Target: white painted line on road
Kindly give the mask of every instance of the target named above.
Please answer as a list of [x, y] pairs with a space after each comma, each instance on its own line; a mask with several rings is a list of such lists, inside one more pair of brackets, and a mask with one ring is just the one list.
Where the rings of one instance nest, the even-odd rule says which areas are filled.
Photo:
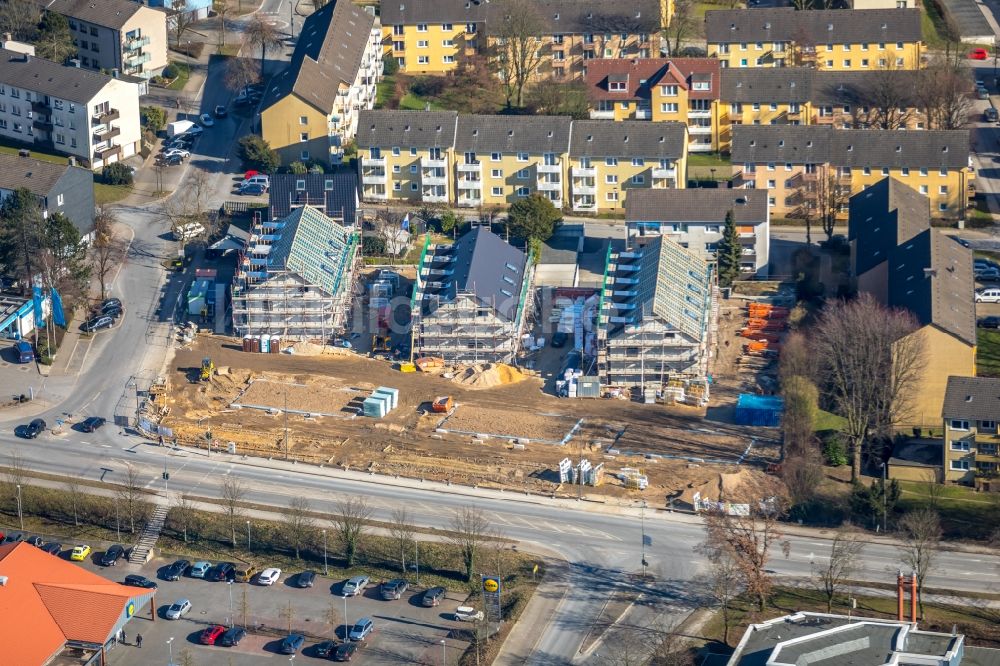
[[91, 445], [92, 443], [93, 442], [86, 441], [82, 441], [78, 443], [86, 445]]
[[111, 445], [103, 444], [100, 446], [103, 448], [114, 448]]

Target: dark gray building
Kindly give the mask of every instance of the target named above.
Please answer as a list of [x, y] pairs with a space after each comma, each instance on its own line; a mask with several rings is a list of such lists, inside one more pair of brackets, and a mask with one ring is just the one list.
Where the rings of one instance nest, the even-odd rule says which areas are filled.
[[359, 204], [358, 177], [356, 173], [338, 173], [336, 174], [274, 174], [270, 175], [269, 200], [270, 219], [275, 220], [282, 219], [291, 213], [294, 208], [308, 205], [318, 209], [331, 218], [347, 226], [354, 225]]
[[18, 188], [27, 188], [38, 198], [44, 215], [62, 213], [74, 224], [85, 241], [90, 241], [94, 228], [95, 206], [93, 174], [90, 170], [81, 167], [47, 162], [32, 158], [0, 154], [0, 202]]

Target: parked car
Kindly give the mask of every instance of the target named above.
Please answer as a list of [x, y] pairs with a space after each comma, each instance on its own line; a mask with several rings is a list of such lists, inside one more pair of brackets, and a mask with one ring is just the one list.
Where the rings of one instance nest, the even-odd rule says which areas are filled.
[[15, 433], [26, 439], [33, 439], [46, 430], [46, 425], [45, 421], [39, 418], [40, 419], [33, 419], [28, 425], [19, 427], [20, 433]]
[[106, 424], [106, 420], [102, 417], [89, 417], [80, 423], [80, 429], [84, 432], [91, 433], [96, 431]]
[[265, 187], [269, 187], [269, 178], [267, 175], [258, 173], [253, 176], [249, 178], [244, 179], [241, 183], [241, 187], [251, 184], [259, 184]]
[[337, 646], [331, 658], [335, 661], [350, 661], [358, 649], [359, 645], [357, 643], [347, 642]]
[[57, 556], [62, 552], [63, 548], [62, 544], [57, 542], [51, 542], [47, 543], [41, 548], [44, 552]]
[[191, 611], [192, 605], [190, 601], [186, 599], [179, 599], [170, 606], [165, 612], [166, 619], [175, 620], [179, 619], [189, 612]]
[[223, 118], [227, 117], [227, 108], [223, 105], [217, 105], [214, 110], [214, 114], [216, 118]]
[[331, 640], [326, 640], [314, 646], [314, 656], [322, 658], [329, 658], [337, 645], [335, 641]]
[[988, 90], [984, 87], [978, 87], [976, 90], [976, 95], [977, 99], [982, 100], [989, 100], [989, 94]]
[[205, 577], [212, 580], [221, 581], [235, 580], [235, 566], [231, 563], [220, 563], [215, 567], [210, 575]]
[[31, 343], [25, 340], [20, 340], [15, 343], [14, 350], [19, 363], [32, 363], [35, 359], [35, 354]]
[[205, 578], [207, 573], [211, 568], [211, 563], [203, 561], [198, 561], [192, 565], [189, 575], [194, 578]]
[[380, 595], [383, 600], [399, 600], [408, 588], [408, 582], [403, 579], [393, 579], [382, 583], [380, 590]]
[[983, 328], [1000, 329], [1000, 316], [988, 316], [978, 320], [977, 325], [978, 327]]
[[85, 561], [87, 557], [91, 554], [92, 548], [88, 545], [76, 545], [72, 551], [70, 556], [70, 560], [75, 561]]
[[350, 578], [343, 585], [343, 596], [356, 596], [361, 594], [370, 581], [368, 576], [361, 575]]
[[211, 114], [206, 113], [201, 115], [199, 119], [202, 126], [206, 127], [210, 127], [214, 126], [214, 120]]
[[183, 158], [179, 156], [175, 155], [163, 159], [161, 163], [165, 166], [175, 166], [179, 165], [183, 162]]
[[177, 226], [172, 231], [172, 235], [174, 239], [179, 241], [184, 240], [189, 240], [205, 233], [205, 228], [202, 224], [195, 222]]
[[164, 580], [173, 581], [179, 580], [182, 575], [190, 568], [190, 562], [184, 559], [180, 559], [168, 566], [165, 570], [163, 576]]
[[974, 276], [977, 281], [989, 281], [1000, 280], [1000, 270], [989, 267], [991, 268], [974, 269]]
[[179, 157], [185, 159], [190, 157], [190, 152], [187, 150], [176, 148], [170, 149], [163, 153], [163, 158]]
[[349, 640], [354, 641], [361, 641], [366, 639], [374, 630], [374, 622], [369, 618], [363, 617], [358, 620], [350, 630], [348, 636]]
[[996, 303], [1000, 302], [1000, 288], [988, 288], [986, 289], [982, 289], [975, 292], [975, 302]]
[[281, 569], [277, 568], [266, 568], [258, 577], [258, 584], [265, 586], [270, 586], [277, 582], [280, 578], [281, 573]]
[[446, 589], [443, 587], [434, 587], [425, 591], [422, 597], [422, 605], [426, 607], [435, 607], [439, 605], [446, 595]]
[[36, 547], [42, 547], [43, 543], [43, 539], [39, 536], [33, 535], [26, 538], [25, 542]]
[[267, 190], [267, 186], [257, 183], [249, 183], [251, 184], [241, 185], [239, 189], [239, 195], [256, 196], [263, 195]]
[[282, 641], [280, 647], [280, 652], [284, 654], [295, 654], [304, 645], [305, 638], [302, 634], [292, 633], [285, 637]]
[[204, 132], [203, 128], [197, 125], [193, 125], [184, 132], [177, 136], [186, 137], [196, 137], [200, 136]]
[[80, 326], [84, 332], [92, 332], [110, 327], [114, 324], [114, 320], [112, 317], [105, 315], [100, 315], [89, 320]]
[[214, 625], [205, 629], [199, 636], [199, 642], [204, 645], [215, 645], [217, 640], [226, 633], [226, 627], [219, 625]]
[[1000, 117], [996, 108], [992, 107], [988, 107], [984, 112], [984, 121], [989, 122], [997, 122]]
[[249, 583], [258, 572], [258, 568], [251, 564], [240, 564], [235, 566], [235, 576], [234, 580], [240, 582]]
[[484, 617], [483, 611], [476, 611], [473, 607], [467, 606], [461, 606], [456, 609], [454, 614], [456, 621], [469, 622], [481, 621]]
[[12, 533], [5, 536], [2, 541], [3, 544], [12, 543], [18, 543], [24, 540], [24, 535], [20, 533]]
[[988, 51], [984, 48], [978, 47], [971, 50], [968, 55], [969, 58], [975, 60], [986, 60], [988, 57]]
[[99, 564], [102, 566], [115, 566], [118, 560], [125, 557], [125, 550], [123, 546], [116, 544], [109, 547], [103, 554], [99, 560]]
[[246, 636], [246, 630], [241, 627], [232, 627], [223, 634], [219, 643], [223, 646], [230, 647], [238, 645], [241, 640]]
[[307, 570], [299, 573], [296, 578], [296, 586], [300, 588], [309, 588], [313, 587], [316, 573], [310, 570]]
[[112, 317], [114, 319], [118, 319], [123, 313], [123, 309], [120, 307], [111, 307], [103, 311], [99, 314], [106, 316]]
[[125, 585], [149, 589], [157, 589], [158, 587], [157, 583], [141, 575], [133, 574], [129, 574], [123, 581]]

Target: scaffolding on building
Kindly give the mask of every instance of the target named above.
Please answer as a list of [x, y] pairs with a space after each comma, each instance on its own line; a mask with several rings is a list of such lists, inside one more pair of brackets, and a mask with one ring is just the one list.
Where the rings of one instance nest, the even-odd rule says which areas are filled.
[[286, 340], [317, 340], [326, 342], [344, 330], [354, 294], [354, 280], [360, 259], [358, 234], [315, 208], [304, 207], [280, 220], [267, 220], [260, 214], [255, 215], [245, 248], [240, 254], [232, 285], [232, 307], [234, 331], [239, 336], [268, 334]]

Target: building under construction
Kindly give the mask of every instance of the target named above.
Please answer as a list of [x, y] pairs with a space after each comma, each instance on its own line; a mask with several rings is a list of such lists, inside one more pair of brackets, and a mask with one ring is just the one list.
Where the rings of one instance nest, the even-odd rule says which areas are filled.
[[533, 263], [525, 253], [507, 243], [484, 227], [475, 227], [451, 245], [436, 245], [426, 241], [421, 257], [411, 305], [412, 317], [413, 350], [416, 355], [440, 357], [450, 364], [489, 362], [512, 362], [519, 348], [521, 332], [525, 326], [527, 296], [531, 287]]
[[268, 334], [286, 340], [327, 340], [343, 331], [353, 295], [359, 242], [358, 235], [352, 224], [347, 226], [309, 205], [295, 208], [285, 217], [271, 221], [256, 220], [238, 264], [232, 287], [233, 330], [239, 336]]
[[665, 389], [671, 380], [700, 379], [706, 375], [715, 300], [712, 264], [667, 237], [650, 237], [627, 251], [609, 250], [604, 277], [604, 287], [599, 307], [598, 360], [602, 381], [606, 386], [641, 390], [647, 401]]

